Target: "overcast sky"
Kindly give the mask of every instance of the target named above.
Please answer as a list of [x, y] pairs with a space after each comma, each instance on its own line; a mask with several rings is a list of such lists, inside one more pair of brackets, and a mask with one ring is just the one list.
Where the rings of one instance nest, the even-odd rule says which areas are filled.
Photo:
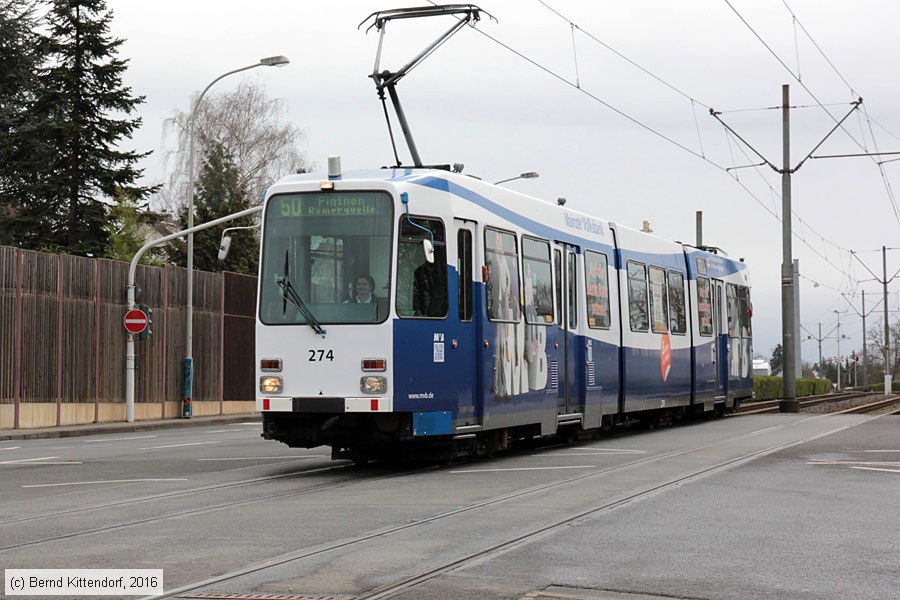
[[[767, 357], [781, 338], [780, 264], [782, 260], [781, 177], [767, 166], [726, 172], [725, 168], [762, 162], [708, 114], [711, 108], [773, 165], [782, 161], [781, 85], [790, 83], [792, 167], [806, 157], [861, 95], [865, 103], [814, 155], [900, 151], [900, 3], [895, 0], [685, 0], [577, 1], [567, 0], [484, 0], [478, 4], [499, 22], [484, 16], [476, 29], [465, 28], [399, 83], [399, 93], [424, 163], [465, 163], [465, 172], [494, 181], [537, 170], [541, 178], [509, 182], [511, 188], [550, 200], [566, 196], [569, 206], [636, 229], [647, 219], [656, 236], [694, 243], [696, 210], [703, 211], [705, 241], [749, 262], [753, 281], [755, 351]], [[125, 82], [147, 101], [139, 110], [144, 124], [134, 139], [135, 150], [158, 150], [143, 163], [148, 183], [163, 181], [162, 122], [217, 76], [271, 55], [286, 54], [292, 63], [280, 69], [260, 68], [221, 80], [210, 93], [232, 91], [243, 77], [263, 83], [270, 97], [285, 99], [289, 119], [305, 131], [304, 151], [320, 170], [330, 154], [341, 154], [344, 170], [394, 163], [382, 111], [371, 79], [379, 33], [356, 28], [370, 13], [424, 2], [355, 1], [307, 2], [273, 0], [201, 2], [107, 0], [114, 13], [113, 34], [126, 40], [120, 56], [131, 61]], [[900, 248], [900, 200], [900, 161], [876, 164], [897, 157], [810, 159], [793, 175], [794, 257], [801, 261], [801, 324], [815, 337], [822, 325], [824, 357], [836, 355], [836, 310], [841, 312], [842, 355], [861, 347], [860, 294], [865, 289], [867, 313], [881, 298], [881, 286], [849, 250], [882, 277], [881, 246]], [[388, 28], [381, 67], [396, 70], [451, 25], [449, 17], [391, 22]], [[818, 345], [815, 339], [802, 342], [803, 360], [817, 361]], [[888, 278], [900, 268], [900, 251], [887, 251]], [[889, 307], [900, 310], [899, 279], [890, 286]], [[870, 330], [882, 316], [881, 305], [866, 321]], [[400, 146], [401, 160], [411, 162], [404, 145]]]

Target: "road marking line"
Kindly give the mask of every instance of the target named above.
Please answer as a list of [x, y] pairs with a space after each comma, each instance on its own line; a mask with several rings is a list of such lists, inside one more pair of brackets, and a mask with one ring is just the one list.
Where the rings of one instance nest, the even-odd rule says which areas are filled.
[[449, 472], [455, 474], [472, 473], [502, 472], [513, 471], [523, 471], [546, 470], [576, 469], [583, 468], [599, 468], [595, 465], [576, 465], [574, 466], [542, 467], [509, 468], [483, 469], [459, 470], [452, 470]]
[[0, 464], [11, 464], [32, 462], [39, 461], [51, 460], [59, 458], [55, 456], [48, 456], [50, 457], [45, 457], [25, 459], [21, 459], [8, 461], [0, 462]]
[[177, 444], [167, 445], [152, 447], [139, 448], [140, 450], [159, 449], [172, 448], [177, 447], [192, 446], [208, 444], [214, 444], [221, 443], [221, 441], [208, 441], [206, 442], [200, 442]]
[[900, 449], [896, 450], [890, 450], [887, 449], [883, 450], [865, 450], [860, 452], [867, 453], [900, 453]]
[[83, 443], [99, 443], [119, 441], [155, 438], [158, 436], [154, 435], [149, 435], [147, 436], [138, 436], [118, 438], [111, 439], [91, 440], [87, 440], [81, 442]]
[[154, 482], [162, 482], [185, 481], [189, 479], [183, 478], [177, 479], [143, 479], [121, 480], [101, 480], [95, 481], [73, 482], [46, 484], [41, 484], [23, 485], [22, 488], [34, 488], [49, 487], [64, 486], [87, 485], [99, 484], [116, 483]]
[[279, 456], [257, 457], [246, 457], [224, 458], [199, 458], [198, 461], [224, 461], [247, 460], [256, 460], [279, 459], [289, 459], [291, 460], [313, 458], [326, 458], [326, 455], [306, 455], [302, 456]]
[[900, 466], [900, 462], [894, 461], [887, 462], [885, 461], [814, 461], [806, 463], [812, 465], [867, 465], [890, 466]]
[[603, 448], [593, 448], [590, 447], [586, 448], [572, 448], [572, 450], [576, 450], [584, 452], [592, 452], [615, 453], [638, 454], [646, 454], [646, 451], [639, 450], [625, 449]]
[[12, 450], [19, 449], [22, 447], [17, 446], [15, 447], [0, 448], [0, 450]]
[[533, 454], [529, 456], [534, 457], [542, 457], [546, 458], [551, 457], [565, 457], [578, 456], [582, 457], [593, 456], [615, 456], [619, 454], [617, 453], [591, 452], [592, 453], [565, 453], [549, 452], [542, 454]]
[[888, 469], [868, 467], [850, 467], [853, 469], [864, 470], [877, 471], [895, 473], [900, 473], [900, 469]]
[[27, 464], [31, 465], [79, 465], [84, 463], [80, 461], [48, 461], [50, 462], [30, 463]]

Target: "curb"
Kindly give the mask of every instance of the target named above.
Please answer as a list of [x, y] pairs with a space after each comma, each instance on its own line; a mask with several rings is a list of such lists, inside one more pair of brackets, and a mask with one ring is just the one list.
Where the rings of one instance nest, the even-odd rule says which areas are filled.
[[139, 421], [131, 423], [126, 422], [92, 423], [80, 425], [73, 425], [49, 428], [28, 429], [0, 430], [0, 441], [73, 437], [109, 433], [149, 431], [163, 429], [172, 429], [223, 424], [229, 424], [252, 421], [261, 422], [261, 417], [259, 413], [192, 417], [188, 419], [179, 418], [160, 420]]

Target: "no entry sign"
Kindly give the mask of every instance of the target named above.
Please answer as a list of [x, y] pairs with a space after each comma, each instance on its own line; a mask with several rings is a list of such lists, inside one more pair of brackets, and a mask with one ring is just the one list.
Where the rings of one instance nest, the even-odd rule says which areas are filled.
[[124, 321], [124, 327], [129, 333], [136, 334], [143, 332], [147, 328], [148, 322], [148, 317], [141, 309], [131, 309], [125, 314]]

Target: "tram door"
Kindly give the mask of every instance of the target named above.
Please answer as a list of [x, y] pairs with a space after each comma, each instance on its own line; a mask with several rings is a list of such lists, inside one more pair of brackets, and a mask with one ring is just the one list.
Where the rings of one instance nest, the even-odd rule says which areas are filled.
[[474, 222], [455, 218], [454, 226], [456, 237], [457, 308], [458, 330], [451, 343], [452, 351], [461, 353], [467, 358], [464, 369], [459, 375], [459, 402], [458, 425], [463, 426], [480, 425], [483, 413], [483, 400], [484, 388], [483, 375], [480, 371], [482, 348], [477, 342], [480, 337], [474, 317], [475, 313], [475, 285], [473, 280], [475, 264], [476, 227]]
[[713, 347], [716, 369], [716, 380], [715, 397], [725, 396], [728, 373], [728, 361], [725, 331], [726, 322], [724, 316], [724, 282], [717, 280], [711, 280], [713, 303], [713, 320], [714, 342]]
[[559, 305], [561, 340], [561, 357], [558, 404], [558, 415], [574, 415], [583, 413], [581, 398], [580, 375], [583, 362], [580, 358], [583, 353], [577, 337], [578, 320], [577, 269], [577, 247], [560, 243], [561, 249], [555, 250], [555, 265], [559, 281], [557, 298]]

